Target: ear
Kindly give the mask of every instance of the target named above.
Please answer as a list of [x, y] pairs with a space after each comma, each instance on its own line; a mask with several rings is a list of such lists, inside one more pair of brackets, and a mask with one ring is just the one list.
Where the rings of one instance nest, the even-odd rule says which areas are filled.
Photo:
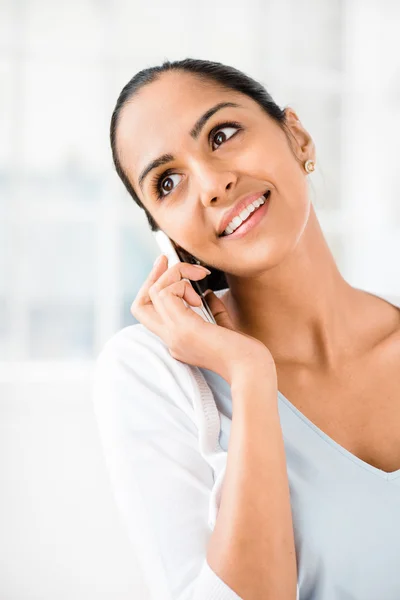
[[295, 111], [291, 107], [287, 107], [285, 110], [287, 126], [292, 135], [292, 142], [294, 147], [293, 149], [300, 160], [304, 161], [310, 159], [315, 162], [316, 156], [315, 145], [310, 135], [302, 125]]

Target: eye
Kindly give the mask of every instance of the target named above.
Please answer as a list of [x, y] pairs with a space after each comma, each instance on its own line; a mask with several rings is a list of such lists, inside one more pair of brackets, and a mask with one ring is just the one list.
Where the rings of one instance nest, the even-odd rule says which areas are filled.
[[165, 196], [169, 195], [175, 188], [174, 184], [174, 177], [182, 177], [179, 174], [167, 171], [162, 174], [155, 177], [155, 178], [152, 182], [152, 188], [157, 197], [157, 200], [159, 200]]
[[236, 133], [243, 128], [237, 123], [233, 122], [228, 123], [220, 124], [210, 132], [210, 137], [217, 146], [218, 147], [220, 146], [236, 134]]
[[[151, 183], [152, 190], [158, 201], [167, 196], [174, 190], [179, 181], [179, 179], [174, 187], [174, 177], [181, 177], [183, 176], [171, 170], [167, 170], [162, 173], [155, 176]], [[208, 136], [209, 141], [212, 141], [217, 144], [217, 148], [213, 148], [214, 150], [225, 143], [244, 128], [237, 122], [224, 122], [217, 125], [211, 130]]]

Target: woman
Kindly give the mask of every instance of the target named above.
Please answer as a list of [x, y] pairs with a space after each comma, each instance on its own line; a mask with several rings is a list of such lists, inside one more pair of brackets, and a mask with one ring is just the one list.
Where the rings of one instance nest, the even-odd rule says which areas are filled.
[[101, 434], [117, 500], [154, 598], [170, 600], [196, 599], [353, 600], [397, 600], [400, 596], [398, 561], [400, 554], [400, 299], [387, 299], [350, 286], [340, 274], [322, 232], [308, 193], [308, 176], [314, 169], [317, 154], [312, 140], [292, 108], [280, 109], [261, 85], [236, 69], [207, 61], [187, 59], [140, 71], [122, 90], [112, 117], [111, 142], [116, 170], [134, 200], [145, 211], [152, 230], [159, 228], [203, 265], [227, 285], [207, 297], [218, 325], [208, 323], [183, 304], [200, 305], [200, 299], [188, 281], [208, 276], [201, 267], [183, 263], [169, 268], [162, 254], [137, 295], [130, 309], [139, 322], [118, 332], [105, 346], [97, 362], [94, 399]]

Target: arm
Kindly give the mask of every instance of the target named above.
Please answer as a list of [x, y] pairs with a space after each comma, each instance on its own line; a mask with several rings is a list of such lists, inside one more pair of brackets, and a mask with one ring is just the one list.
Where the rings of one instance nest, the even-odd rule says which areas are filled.
[[227, 463], [220, 506], [215, 528], [208, 547], [207, 558], [210, 567], [245, 600], [295, 600], [297, 589], [297, 570], [290, 499], [284, 447], [277, 404], [277, 388], [269, 365], [251, 366], [238, 373], [232, 383], [233, 412]]
[[115, 499], [145, 581], [150, 600], [243, 600], [209, 566], [206, 560], [207, 547], [211, 533], [209, 522], [210, 496], [215, 483], [213, 469], [199, 451], [198, 431], [193, 412], [193, 381], [187, 367], [170, 356], [166, 347], [136, 324], [117, 333], [105, 346], [97, 360], [94, 375], [92, 399], [101, 443]]
[[[93, 400], [101, 442], [115, 498], [149, 591], [152, 600], [268, 600], [273, 590], [287, 586], [289, 595], [294, 574], [290, 546], [281, 527], [275, 527], [277, 518], [285, 519], [285, 467], [275, 398], [270, 403], [261, 379], [258, 386], [248, 386], [247, 375], [232, 382], [234, 409], [223, 495], [214, 531], [209, 526], [210, 497], [215, 483], [212, 467], [200, 453], [197, 427], [193, 418], [193, 383], [186, 366], [171, 357], [167, 349], [138, 326], [132, 326], [118, 333], [108, 342], [97, 360], [94, 377]], [[255, 576], [260, 578], [261, 588], [256, 581], [255, 589], [249, 589]], [[259, 468], [269, 472], [261, 478]], [[273, 599], [291, 598], [280, 594]], [[261, 377], [254, 372], [250, 380]], [[273, 555], [275, 548], [280, 554]]]

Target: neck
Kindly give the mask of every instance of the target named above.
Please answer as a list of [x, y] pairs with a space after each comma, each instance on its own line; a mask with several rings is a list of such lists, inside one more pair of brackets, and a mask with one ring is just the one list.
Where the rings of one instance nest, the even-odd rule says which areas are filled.
[[349, 285], [340, 274], [323, 234], [312, 205], [310, 215], [302, 236], [296, 247], [282, 262], [253, 278], [246, 278], [225, 274], [230, 289], [223, 298], [237, 330], [262, 341], [271, 352], [276, 362], [291, 362], [333, 369], [355, 349], [355, 344], [360, 344], [360, 328], [361, 324], [360, 303], [365, 307], [365, 293]]

